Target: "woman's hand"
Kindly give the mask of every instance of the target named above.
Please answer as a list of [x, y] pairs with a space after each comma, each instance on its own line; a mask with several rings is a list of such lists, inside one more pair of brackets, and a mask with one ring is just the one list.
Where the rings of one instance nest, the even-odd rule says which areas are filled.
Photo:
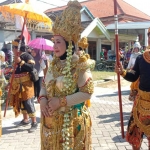
[[123, 72], [123, 67], [121, 63], [119, 61], [119, 66], [116, 61], [115, 66], [115, 72], [120, 74], [120, 76]]
[[40, 108], [43, 116], [46, 117], [50, 117], [49, 113], [48, 112], [48, 102], [46, 98], [44, 98], [40, 100]]
[[50, 97], [48, 104], [48, 109], [49, 115], [52, 115], [56, 109], [57, 110], [60, 106], [60, 102], [59, 98], [55, 97], [51, 98]]

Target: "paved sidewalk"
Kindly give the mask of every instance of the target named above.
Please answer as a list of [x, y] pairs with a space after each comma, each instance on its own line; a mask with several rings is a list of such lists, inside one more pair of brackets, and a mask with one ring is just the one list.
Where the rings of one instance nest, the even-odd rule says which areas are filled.
[[[92, 105], [90, 109], [91, 113], [93, 127], [92, 125], [92, 139], [93, 145], [92, 143], [93, 150], [129, 150], [133, 149], [131, 147], [121, 136], [119, 109], [118, 96], [117, 89], [112, 89], [95, 87], [95, 92], [91, 100], [92, 101]], [[0, 150], [40, 150], [40, 125], [38, 126], [38, 130], [34, 133], [28, 133], [28, 128], [29, 130], [30, 126], [26, 127], [16, 127], [16, 125], [22, 119], [20, 115], [18, 118], [13, 118], [13, 111], [9, 110], [5, 119], [4, 117], [2, 122], [3, 130], [3, 134], [1, 138], [0, 139]], [[124, 115], [124, 122], [125, 126], [124, 130], [126, 131], [126, 128], [132, 107], [132, 103], [128, 99], [129, 90], [129, 86], [122, 88], [122, 99]], [[141, 150], [146, 150], [147, 148], [147, 141], [148, 140], [144, 139]], [[40, 105], [36, 104], [37, 112], [37, 117], [39, 123], [40, 121], [40, 115], [39, 106]]]

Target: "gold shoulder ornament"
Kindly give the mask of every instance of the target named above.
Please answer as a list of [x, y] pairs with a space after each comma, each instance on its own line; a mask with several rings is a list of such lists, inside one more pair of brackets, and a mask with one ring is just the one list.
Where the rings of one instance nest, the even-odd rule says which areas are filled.
[[83, 71], [87, 69], [94, 70], [95, 66], [95, 60], [90, 59], [90, 55], [84, 52], [86, 51], [84, 51], [88, 46], [89, 45], [88, 42], [87, 37], [83, 37], [78, 43], [78, 47], [81, 47], [82, 49], [82, 53], [79, 57], [78, 69], [80, 70], [84, 70]]

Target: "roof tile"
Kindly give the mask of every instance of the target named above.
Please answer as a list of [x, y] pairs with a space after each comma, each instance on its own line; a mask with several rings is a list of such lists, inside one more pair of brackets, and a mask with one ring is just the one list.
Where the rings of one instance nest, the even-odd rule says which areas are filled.
[[[87, 0], [89, 1], [81, 2], [81, 3], [82, 6], [86, 6], [91, 12], [94, 16], [95, 17], [101, 18], [110, 17], [114, 16], [114, 1], [112, 0]], [[147, 20], [150, 20], [150, 16], [149, 16], [141, 11], [137, 9], [129, 4], [122, 0], [117, 0], [117, 14], [120, 15], [127, 15], [135, 17], [140, 18]], [[63, 7], [52, 8], [54, 9], [48, 9], [48, 10], [44, 12], [46, 13], [50, 12], [54, 12], [56, 11], [65, 9], [66, 6], [61, 6]]]

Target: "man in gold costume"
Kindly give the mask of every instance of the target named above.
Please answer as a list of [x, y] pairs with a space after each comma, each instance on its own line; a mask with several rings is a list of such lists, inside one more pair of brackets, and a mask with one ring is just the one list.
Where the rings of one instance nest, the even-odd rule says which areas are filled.
[[[116, 66], [115, 71], [121, 75], [125, 79], [131, 82], [135, 82], [139, 77], [139, 82], [138, 93], [135, 99], [131, 114], [131, 115], [128, 126], [126, 135], [126, 139], [132, 146], [133, 150], [140, 150], [141, 145], [143, 138], [143, 137], [145, 134], [148, 140], [148, 149], [150, 150], [150, 49], [149, 45], [144, 53], [138, 56], [132, 69], [133, 70], [128, 71], [124, 70], [121, 64], [118, 67], [117, 63]], [[150, 30], [149, 28], [148, 37], [149, 42], [150, 40]]]
[[85, 105], [85, 101], [91, 98], [94, 89], [93, 84], [92, 77], [90, 69], [90, 65], [87, 57], [78, 57], [74, 52], [75, 48], [75, 44], [79, 41], [81, 29], [81, 17], [80, 10], [82, 7], [78, 1], [70, 1], [67, 8], [64, 11], [61, 16], [57, 18], [52, 29], [54, 36], [54, 57], [51, 63], [43, 83], [43, 86], [41, 90], [39, 99], [42, 113], [41, 120], [41, 150], [91, 150], [91, 122], [90, 115], [86, 106]]
[[[35, 63], [33, 57], [25, 51], [25, 47], [24, 36], [22, 39], [20, 48], [18, 53], [18, 48], [20, 39], [20, 35], [18, 38], [13, 41], [12, 42], [14, 56], [14, 60], [17, 65], [15, 69], [14, 67], [15, 71], [14, 78], [12, 82], [12, 87], [10, 91], [11, 92], [10, 105], [11, 106], [13, 106], [13, 109], [15, 113], [15, 117], [17, 117], [21, 111], [23, 115], [23, 119], [19, 124], [19, 125], [24, 126], [29, 125], [30, 121], [29, 122], [29, 117], [31, 118], [32, 122], [29, 132], [33, 132], [36, 130], [37, 126], [36, 118], [35, 114], [34, 99], [34, 88], [33, 83], [30, 78], [30, 72], [33, 71], [34, 65]], [[19, 56], [18, 54], [19, 52]]]

